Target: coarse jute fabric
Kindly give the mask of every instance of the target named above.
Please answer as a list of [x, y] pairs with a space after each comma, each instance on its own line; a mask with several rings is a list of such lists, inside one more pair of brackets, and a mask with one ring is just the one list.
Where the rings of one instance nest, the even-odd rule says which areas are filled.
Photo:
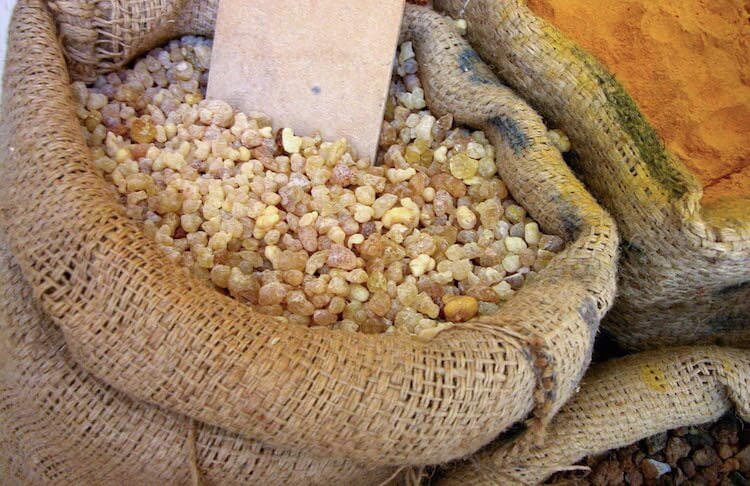
[[[486, 129], [497, 150], [499, 170], [513, 194], [546, 231], [563, 237], [569, 244], [534, 281], [529, 283], [494, 316], [452, 327], [427, 343], [408, 336], [368, 335], [307, 328], [273, 322], [239, 302], [213, 291], [169, 261], [126, 215], [105, 180], [95, 172], [75, 117], [69, 81], [123, 66], [135, 56], [170, 38], [185, 34], [211, 35], [217, 2], [161, 1], [61, 1], [21, 0], [13, 16], [5, 77], [0, 146], [7, 147], [0, 161], [1, 229], [39, 308], [64, 337], [66, 356], [91, 378], [118, 391], [136, 406], [152, 406], [213, 429], [217, 435], [255, 441], [275, 450], [300, 451], [309, 457], [364, 464], [369, 468], [440, 463], [474, 452], [517, 421], [530, 418], [531, 427], [541, 429], [573, 392], [588, 365], [598, 323], [613, 301], [618, 240], [614, 224], [570, 171], [549, 140], [542, 118], [496, 79], [449, 22], [428, 9], [407, 7], [404, 33], [414, 41], [428, 101], [437, 115], [450, 110], [459, 122]], [[80, 403], [81, 415], [97, 403]]]
[[696, 346], [646, 352], [592, 366], [582, 381], [581, 389], [557, 414], [548, 428], [543, 445], [528, 447], [523, 438], [486, 450], [458, 467], [447, 471], [439, 485], [494, 485], [537, 484], [556, 472], [569, 469], [582, 458], [626, 446], [652, 435], [680, 427], [715, 421], [732, 409], [744, 420], [750, 420], [750, 351], [712, 346]]
[[33, 485], [54, 484], [76, 485], [113, 484], [253, 484], [276, 485], [299, 484], [380, 484], [392, 473], [392, 468], [376, 468], [346, 461], [312, 458], [298, 452], [277, 450], [146, 403], [137, 401], [101, 382], [83, 370], [72, 357], [61, 331], [42, 310], [5, 245], [0, 243], [0, 340], [4, 363], [0, 375], [0, 471], [4, 471], [0, 483]]
[[523, 0], [435, 0], [435, 7], [468, 21], [468, 38], [482, 58], [493, 65], [500, 78], [514, 89], [556, 127], [562, 128], [570, 137], [574, 151], [568, 160], [594, 195], [614, 216], [622, 241], [617, 300], [602, 326], [628, 347], [634, 349], [682, 344], [722, 343], [743, 347], [750, 346], [750, 198], [728, 199], [710, 207], [701, 207], [702, 188], [677, 157], [669, 152], [626, 91], [600, 63], [547, 22], [530, 11]]

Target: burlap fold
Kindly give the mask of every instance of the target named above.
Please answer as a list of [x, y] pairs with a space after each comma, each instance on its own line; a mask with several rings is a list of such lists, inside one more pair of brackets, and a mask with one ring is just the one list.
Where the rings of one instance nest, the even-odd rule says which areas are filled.
[[663, 143], [618, 81], [595, 59], [526, 7], [526, 0], [434, 0], [435, 7], [468, 21], [468, 38], [481, 56], [494, 66], [497, 74], [552, 123], [569, 134], [574, 151], [569, 160], [596, 198], [614, 215], [622, 241], [617, 302], [602, 324], [625, 345], [635, 349], [687, 343], [726, 343], [733, 346], [750, 347], [750, 198], [727, 199], [709, 207], [701, 207], [702, 188], [677, 157], [667, 151]]
[[[589, 362], [594, 335], [613, 298], [618, 240], [612, 220], [586, 192], [548, 140], [541, 118], [495, 78], [448, 21], [428, 9], [407, 8], [404, 33], [414, 41], [428, 101], [435, 113], [454, 112], [458, 121], [485, 129], [497, 149], [499, 170], [514, 195], [546, 231], [565, 238], [569, 246], [493, 317], [454, 327], [427, 343], [405, 336], [373, 336], [304, 328], [271, 322], [247, 306], [211, 290], [170, 262], [125, 214], [105, 181], [95, 171], [77, 124], [69, 84], [71, 75], [79, 79], [120, 67], [135, 56], [176, 35], [211, 33], [217, 2], [163, 1], [61, 1], [20, 0], [11, 24], [5, 80], [0, 145], [7, 148], [0, 161], [1, 226], [10, 249], [41, 310], [64, 338], [66, 357], [91, 379], [111, 387], [137, 407], [148, 407], [189, 419], [229, 440], [252, 440], [274, 450], [303, 451], [306, 456], [324, 458], [330, 473], [355, 462], [370, 467], [441, 463], [473, 452], [509, 426], [532, 415], [541, 427], [572, 393]], [[86, 414], [91, 403], [80, 403], [80, 414]]]

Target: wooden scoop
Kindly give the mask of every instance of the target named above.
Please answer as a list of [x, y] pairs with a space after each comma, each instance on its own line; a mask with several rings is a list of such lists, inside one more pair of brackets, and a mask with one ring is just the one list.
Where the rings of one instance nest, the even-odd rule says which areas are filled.
[[244, 112], [261, 111], [271, 116], [276, 127], [291, 127], [297, 135], [312, 135], [317, 131], [326, 139], [348, 138], [361, 157], [369, 156], [374, 161], [405, 0], [221, 0], [217, 17], [207, 97], [226, 101]]

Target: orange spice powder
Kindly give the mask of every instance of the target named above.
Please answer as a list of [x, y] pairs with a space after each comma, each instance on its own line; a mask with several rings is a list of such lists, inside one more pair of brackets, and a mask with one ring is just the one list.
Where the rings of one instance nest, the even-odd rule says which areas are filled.
[[750, 196], [750, 0], [529, 0], [529, 6], [538, 14], [547, 19], [604, 63], [623, 84], [670, 149], [680, 157], [705, 187], [703, 204], [707, 205], [727, 197]]

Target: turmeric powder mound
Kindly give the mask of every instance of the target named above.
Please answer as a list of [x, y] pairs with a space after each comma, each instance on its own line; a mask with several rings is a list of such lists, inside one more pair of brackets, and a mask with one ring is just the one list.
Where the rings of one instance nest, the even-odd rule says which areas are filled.
[[727, 197], [750, 196], [750, 0], [529, 0], [529, 6], [602, 61], [623, 84], [670, 149], [679, 156], [705, 187], [703, 204], [708, 205]]

